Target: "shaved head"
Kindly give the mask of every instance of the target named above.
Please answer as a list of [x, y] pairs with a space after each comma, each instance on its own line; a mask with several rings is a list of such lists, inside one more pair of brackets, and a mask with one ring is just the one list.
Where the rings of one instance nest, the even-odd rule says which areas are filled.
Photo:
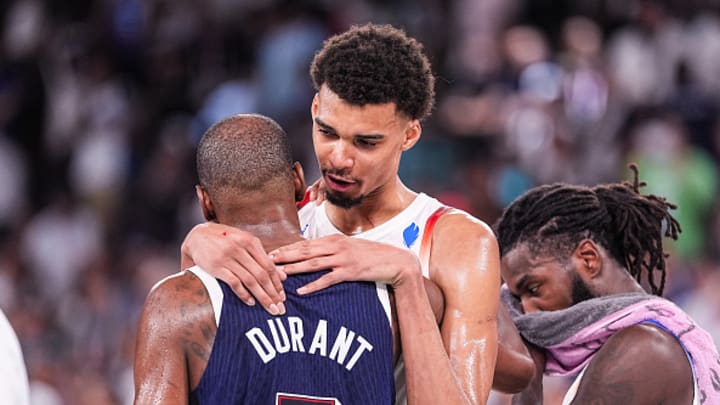
[[273, 120], [265, 116], [253, 114], [241, 114], [226, 118], [209, 128], [203, 136], [198, 146], [196, 158], [197, 170], [200, 184], [217, 204], [241, 197], [245, 194], [270, 192], [274, 193], [286, 191], [293, 192], [292, 170], [293, 162], [288, 137], [282, 128]]

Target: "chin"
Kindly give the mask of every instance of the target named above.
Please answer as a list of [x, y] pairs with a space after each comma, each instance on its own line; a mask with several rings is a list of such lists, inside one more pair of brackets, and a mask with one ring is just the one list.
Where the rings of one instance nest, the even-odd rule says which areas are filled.
[[357, 197], [353, 197], [345, 195], [340, 195], [326, 191], [325, 195], [328, 202], [334, 205], [342, 208], [347, 209], [360, 205], [364, 199], [363, 195]]

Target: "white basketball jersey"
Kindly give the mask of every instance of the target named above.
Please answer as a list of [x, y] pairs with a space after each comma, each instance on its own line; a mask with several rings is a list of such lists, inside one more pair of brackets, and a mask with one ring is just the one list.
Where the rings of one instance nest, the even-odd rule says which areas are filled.
[[[398, 247], [408, 248], [419, 257], [421, 243], [426, 223], [429, 217], [436, 211], [444, 205], [437, 200], [421, 192], [407, 208], [389, 220], [369, 230], [351, 236], [373, 241], [386, 243]], [[320, 205], [310, 202], [299, 211], [302, 234], [306, 238], [311, 239], [341, 233], [331, 222], [327, 215], [325, 207], [326, 202]], [[423, 272], [424, 276], [428, 277], [428, 270], [424, 265]]]
[[[398, 247], [409, 249], [424, 261], [421, 255], [421, 246], [426, 225], [429, 219], [436, 211], [444, 206], [441, 202], [421, 192], [407, 208], [389, 220], [369, 230], [351, 236], [378, 242], [382, 242]], [[299, 213], [302, 235], [309, 239], [313, 239], [334, 234], [343, 233], [333, 225], [327, 215], [325, 201], [320, 205], [311, 202], [300, 209]], [[395, 372], [396, 404], [406, 404], [407, 400], [404, 367], [402, 357], [400, 357]], [[429, 278], [429, 267], [423, 262], [423, 275]]]

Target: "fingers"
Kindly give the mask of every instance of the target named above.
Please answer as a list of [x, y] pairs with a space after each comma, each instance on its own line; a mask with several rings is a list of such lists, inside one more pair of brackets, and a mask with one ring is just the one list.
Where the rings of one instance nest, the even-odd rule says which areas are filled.
[[[285, 300], [285, 295], [280, 275], [277, 270], [275, 264], [269, 257], [258, 239], [254, 238], [247, 250], [254, 261], [257, 264], [264, 270], [269, 277], [269, 281], [277, 294], [277, 299], [275, 302], [281, 302]], [[262, 282], [263, 286], [271, 296], [275, 297], [275, 295], [271, 293], [270, 287], [266, 282]], [[262, 281], [259, 278], [258, 281]]]
[[323, 178], [322, 177], [314, 182], [308, 189], [309, 201], [315, 201], [316, 204], [321, 204], [325, 199], [325, 190], [326, 190]]
[[252, 306], [256, 304], [255, 300], [232, 270], [222, 267], [224, 268], [218, 268], [214, 277], [224, 282], [229, 285], [237, 297], [247, 305]]
[[317, 193], [316, 200], [316, 204], [320, 205], [324, 201], [326, 200], [326, 189], [324, 181], [322, 177], [316, 182], [316, 195]]
[[271, 314], [277, 315], [285, 312], [283, 303], [285, 296], [281, 280], [285, 275], [277, 272], [275, 265], [266, 253], [260, 241], [256, 236], [236, 228], [214, 223], [208, 223], [195, 227], [187, 237], [183, 254], [191, 258], [187, 262], [193, 261], [205, 269], [214, 276], [226, 282], [240, 299], [248, 305], [253, 305], [257, 302]]
[[338, 277], [338, 272], [330, 272], [313, 281], [309, 283], [304, 286], [299, 288], [296, 292], [300, 295], [304, 295], [312, 293], [321, 290], [338, 283], [344, 281]]
[[269, 255], [273, 262], [277, 264], [306, 261], [316, 258], [331, 255], [338, 251], [338, 247], [337, 243], [340, 239], [334, 237], [325, 237], [313, 240], [306, 240], [287, 245], [273, 251]]
[[[233, 290], [242, 299], [241, 294], [244, 288], [254, 297], [256, 301], [272, 315], [276, 315], [284, 313], [284, 308], [282, 296], [277, 290], [271, 279], [271, 275], [264, 269], [258, 265], [248, 252], [238, 252], [239, 260], [226, 265], [235, 277], [229, 284]], [[277, 276], [273, 267], [273, 273]]]
[[317, 199], [319, 192], [318, 194], [319, 184], [320, 184], [322, 180], [320, 179], [316, 181], [308, 188], [308, 193], [309, 201], [314, 201]]
[[331, 256], [324, 256], [305, 260], [297, 261], [292, 263], [288, 263], [278, 267], [279, 270], [288, 275], [307, 273], [321, 270], [332, 269], [336, 269], [341, 266], [341, 265], [337, 257]]

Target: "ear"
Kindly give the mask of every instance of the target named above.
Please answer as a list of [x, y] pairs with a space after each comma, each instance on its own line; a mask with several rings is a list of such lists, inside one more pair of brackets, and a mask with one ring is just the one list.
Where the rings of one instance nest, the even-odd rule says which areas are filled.
[[406, 151], [410, 149], [417, 143], [420, 138], [422, 130], [419, 120], [415, 119], [410, 121], [405, 131], [405, 138], [402, 145], [402, 150]]
[[601, 275], [603, 267], [603, 258], [600, 252], [600, 250], [596, 243], [589, 239], [583, 239], [578, 245], [574, 253], [573, 257], [578, 263], [578, 270], [591, 279]]
[[302, 201], [305, 197], [306, 190], [307, 188], [304, 176], [304, 172], [302, 166], [299, 161], [293, 164], [293, 179], [295, 195], [295, 201], [298, 202]]
[[317, 114], [319, 107], [319, 92], [316, 92], [313, 98], [311, 105], [311, 118], [314, 123], [314, 119]]
[[204, 217], [208, 221], [216, 221], [217, 218], [214, 209], [212, 202], [209, 195], [205, 189], [199, 185], [195, 186], [196, 193], [198, 200], [200, 206]]

